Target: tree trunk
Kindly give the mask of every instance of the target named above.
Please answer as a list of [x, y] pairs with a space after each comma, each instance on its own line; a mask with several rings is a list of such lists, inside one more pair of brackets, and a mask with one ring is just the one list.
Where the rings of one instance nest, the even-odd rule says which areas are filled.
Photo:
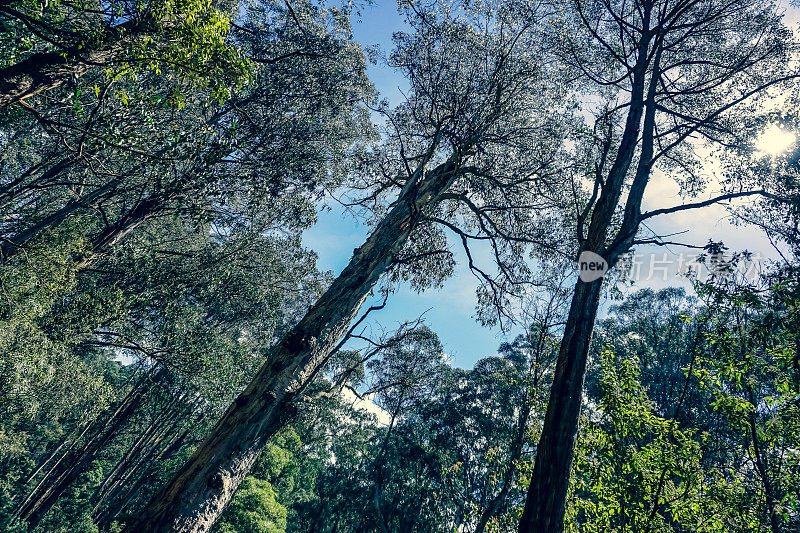
[[27, 192], [38, 189], [43, 189], [52, 186], [54, 181], [75, 162], [74, 156], [68, 156], [55, 163], [38, 177], [32, 179], [26, 183], [26, 181], [38, 170], [42, 167], [44, 163], [36, 164], [29, 168], [18, 177], [11, 182], [3, 185], [0, 189], [0, 211], [7, 212], [8, 206], [15, 202], [19, 197]]
[[121, 183], [121, 179], [115, 179], [96, 189], [80, 199], [71, 201], [54, 213], [45, 218], [38, 223], [20, 232], [14, 236], [8, 239], [4, 239], [0, 246], [0, 261], [5, 261], [21, 249], [30, 241], [46, 229], [57, 226], [77, 211], [82, 208], [87, 206], [105, 194], [111, 191]]
[[756, 418], [756, 404], [751, 385], [747, 389], [749, 401], [752, 407], [748, 415], [748, 427], [752, 444], [754, 459], [759, 476], [761, 480], [764, 492], [764, 499], [770, 527], [772, 533], [782, 533], [781, 521], [776, 508], [776, 500], [775, 493], [768, 468], [759, 439]]
[[[77, 444], [96, 423], [96, 419], [91, 419], [86, 421], [81, 429], [76, 428], [77, 433], [69, 434], [59, 443], [55, 449], [48, 453], [46, 459], [40, 463], [29, 476], [25, 485], [32, 483], [45, 468], [50, 467], [43, 477], [46, 478], [56, 469], [61, 462]], [[85, 410], [78, 420], [85, 420], [90, 409]], [[30, 449], [38, 449], [38, 445]]]
[[[516, 430], [514, 437], [508, 462], [504, 470], [502, 481], [502, 487], [498, 494], [492, 499], [481, 514], [475, 528], [474, 533], [483, 533], [489, 522], [497, 513], [510, 491], [518, 463], [522, 454], [528, 422], [533, 405], [533, 398], [526, 394], [526, 399], [523, 405], [520, 409]], [[535, 390], [536, 386], [536, 382], [530, 387]]]
[[[37, 485], [31, 493], [17, 508], [16, 515], [20, 518], [28, 522], [31, 527], [35, 526], [58, 499], [63, 492], [84, 472], [86, 468], [99, 454], [106, 445], [116, 436], [119, 429], [132, 417], [139, 405], [144, 395], [149, 389], [148, 376], [145, 376], [114, 411], [110, 417], [74, 456], [70, 457], [71, 462], [66, 468], [56, 475], [55, 469], [50, 471]], [[161, 377], [161, 372], [157, 372], [152, 378], [154, 383]]]
[[[147, 30], [152, 28], [152, 20], [133, 19], [112, 28], [107, 28], [99, 46], [91, 50], [80, 50], [64, 46], [61, 51], [35, 53], [19, 63], [0, 69], [0, 108], [59, 86], [71, 79], [82, 77], [91, 67], [107, 64], [133, 43], [133, 40], [141, 38], [147, 34]], [[0, 10], [12, 17], [19, 18], [25, 16], [8, 7], [6, 3], [0, 2]]]
[[535, 465], [520, 526], [520, 533], [559, 532], [563, 530], [563, 520], [571, 466], [577, 435], [586, 365], [594, 323], [598, 310], [603, 278], [589, 283], [578, 281], [575, 287], [564, 335], [560, 349], [541, 437], [537, 450]]
[[301, 320], [268, 354], [265, 362], [253, 380], [209, 433], [205, 440], [161, 492], [154, 497], [135, 523], [129, 526], [128, 531], [168, 532], [205, 532], [212, 526], [259, 455], [264, 445], [295, 413], [294, 402], [328, 356], [381, 276], [391, 265], [395, 256], [402, 248], [423, 211], [437, 204], [458, 173], [456, 154], [424, 176], [422, 168], [418, 169], [403, 189], [393, 207], [362, 246], [358, 248], [345, 269]]
[[159, 442], [161, 438], [180, 422], [181, 414], [173, 418], [172, 406], [176, 403], [178, 399], [173, 400], [153, 418], [134, 442], [130, 445], [119, 459], [100, 485], [95, 494], [95, 498], [101, 498], [109, 492], [124, 484], [125, 480], [134, 474], [141, 462], [141, 458], [155, 442]]
[[0, 70], [0, 108], [59, 86], [68, 80], [82, 77], [93, 65], [106, 63], [117, 53], [117, 46], [104, 50], [100, 50], [89, 53], [86, 58], [82, 59], [70, 54], [63, 55], [57, 52], [37, 53], [18, 63]]

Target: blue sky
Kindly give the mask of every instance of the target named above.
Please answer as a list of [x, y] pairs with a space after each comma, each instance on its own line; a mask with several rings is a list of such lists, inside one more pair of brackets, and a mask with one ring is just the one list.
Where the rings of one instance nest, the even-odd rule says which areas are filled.
[[[455, 274], [439, 289], [417, 294], [406, 284], [390, 297], [387, 307], [375, 315], [369, 326], [373, 334], [396, 329], [400, 323], [424, 315], [426, 324], [438, 334], [454, 365], [467, 368], [483, 357], [494, 353], [502, 341], [511, 340], [519, 333], [519, 329], [504, 333], [498, 328], [483, 328], [473, 319], [477, 281], [467, 269], [457, 247], [453, 247], [459, 265]], [[718, 206], [652, 219], [649, 226], [661, 235], [687, 231], [674, 239], [703, 246], [710, 238], [723, 241], [733, 250], [747, 249], [773, 259], [777, 254], [758, 229], [731, 225], [724, 207]], [[367, 237], [366, 227], [331, 203], [330, 210], [320, 210], [318, 223], [304, 234], [304, 245], [318, 253], [318, 268], [338, 274], [350, 259], [353, 249], [361, 245]], [[386, 54], [392, 50], [391, 35], [405, 27], [393, 1], [364, 7], [361, 20], [353, 20], [354, 38], [365, 47], [378, 45]], [[402, 91], [407, 85], [401, 75], [381, 64], [368, 66], [368, 74], [383, 98], [387, 98], [392, 106], [403, 100]], [[643, 202], [648, 210], [682, 203], [676, 184], [666, 176], [655, 174]], [[640, 248], [639, 252], [675, 264], [686, 250], [678, 247], [651, 247]], [[686, 280], [671, 273], [667, 276], [639, 282], [625, 292], [631, 292], [643, 287], [661, 288], [670, 285], [688, 286]], [[797, 26], [797, 9], [790, 9], [787, 17], [793, 27]], [[706, 196], [692, 200], [701, 200], [712, 196], [710, 191]], [[364, 309], [376, 301], [369, 300]]]
[[[513, 331], [506, 336], [497, 328], [481, 328], [473, 318], [477, 280], [463, 268], [463, 258], [456, 254], [459, 266], [455, 275], [446, 281], [443, 287], [417, 294], [405, 283], [390, 297], [386, 308], [374, 314], [375, 320], [371, 322], [372, 334], [377, 335], [383, 330], [392, 331], [405, 321], [413, 320], [424, 314], [426, 324], [439, 335], [446, 351], [456, 366], [471, 367], [479, 358], [495, 353], [499, 343], [508, 338], [512, 339], [520, 331]], [[330, 270], [336, 274], [342, 270], [351, 256], [353, 249], [359, 247], [367, 237], [366, 228], [351, 217], [336, 210], [320, 212], [318, 223], [304, 234], [303, 243], [318, 254], [318, 269]], [[378, 301], [370, 298], [364, 308]]]

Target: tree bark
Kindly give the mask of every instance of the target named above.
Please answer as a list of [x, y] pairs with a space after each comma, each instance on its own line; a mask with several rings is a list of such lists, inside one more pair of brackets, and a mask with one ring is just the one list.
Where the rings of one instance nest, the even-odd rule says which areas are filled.
[[153, 498], [137, 520], [128, 526], [128, 531], [168, 532], [205, 532], [212, 526], [255, 461], [266, 443], [295, 413], [294, 402], [328, 356], [381, 276], [391, 265], [423, 212], [440, 201], [441, 194], [451, 185], [458, 173], [458, 156], [454, 155], [425, 175], [420, 167], [404, 187], [392, 208], [363, 245], [355, 251], [347, 267], [301, 320], [268, 354], [265, 362], [253, 380], [236, 400], [185, 464], [159, 494]]
[[[136, 18], [114, 27], [106, 27], [97, 46], [82, 51], [70, 45], [60, 45], [61, 51], [35, 53], [16, 64], [0, 69], [0, 108], [4, 107], [37, 94], [56, 88], [69, 80], [82, 77], [93, 66], [106, 65], [111, 62], [136, 39], [143, 37], [153, 28], [153, 21], [149, 19], [140, 19]], [[13, 18], [22, 19], [26, 16], [8, 7], [8, 3], [0, 2], [0, 10]]]
[[14, 255], [33, 239], [43, 231], [52, 227], [56, 227], [78, 210], [90, 204], [112, 190], [121, 183], [121, 179], [115, 179], [96, 189], [90, 193], [79, 199], [71, 201], [54, 213], [50, 215], [38, 223], [20, 232], [11, 238], [5, 239], [0, 244], [0, 261], [5, 261]]
[[[519, 533], [561, 533], [564, 528], [564, 517], [574, 449], [576, 444], [587, 360], [603, 282], [602, 278], [589, 283], [577, 280], [556, 364], [556, 368], [525, 506], [519, 528]], [[619, 256], [628, 250], [639, 223], [638, 213], [650, 169], [651, 160], [647, 153], [647, 143], [652, 141], [655, 108], [652, 99], [658, 74], [657, 65], [653, 70], [649, 89], [645, 92], [651, 58], [649, 51], [654, 32], [650, 30], [650, 7], [646, 6], [643, 15], [642, 29], [632, 81], [630, 103], [624, 129], [614, 161], [602, 186], [602, 193], [593, 208], [585, 240], [581, 239], [583, 227], [578, 227], [579, 240], [583, 240], [580, 251], [592, 251], [604, 257], [611, 269]], [[644, 126], [644, 144], [636, 174], [626, 204], [626, 216], [611, 245], [607, 247], [606, 242], [622, 193], [627, 175], [638, 145], [646, 101], [648, 110]]]

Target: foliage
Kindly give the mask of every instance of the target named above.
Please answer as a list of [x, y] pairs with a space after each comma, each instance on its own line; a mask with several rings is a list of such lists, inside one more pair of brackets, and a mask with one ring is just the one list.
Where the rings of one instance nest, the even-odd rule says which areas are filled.
[[[796, 392], [792, 388], [795, 369], [782, 363], [788, 353], [795, 357], [795, 345], [784, 343], [795, 335], [783, 326], [795, 319], [789, 300], [796, 298], [796, 281], [778, 272], [764, 279], [766, 290], [755, 292], [746, 286], [720, 286], [718, 282], [697, 285], [702, 300], [686, 299], [681, 290], [639, 291], [614, 310], [614, 317], [602, 323], [587, 409], [577, 453], [569, 519], [573, 529], [583, 531], [674, 531], [677, 527], [697, 531], [780, 531], [793, 529], [800, 518], [795, 510], [797, 462]], [[749, 354], [740, 350], [746, 345], [752, 350]]]
[[[644, 11], [619, 2], [400, 2], [405, 24], [384, 62], [409, 80], [408, 98], [392, 109], [378, 97], [366, 74], [368, 57], [352, 37], [351, 9], [308, 0], [280, 2], [0, 0], [0, 91], [10, 71], [51, 60], [73, 72], [0, 112], [0, 530], [12, 532], [120, 531], [133, 520], [235, 403], [277, 342], [313, 307], [332, 279], [317, 269], [315, 251], [303, 248], [302, 232], [316, 221], [316, 212], [333, 196], [376, 228], [402, 195], [449, 171], [448, 178], [413, 214], [410, 236], [385, 256], [385, 294], [406, 281], [415, 291], [440, 287], [456, 270], [456, 244], [479, 281], [476, 319], [486, 324], [528, 321], [523, 333], [466, 369], [453, 366], [435, 332], [417, 320], [380, 340], [349, 331], [368, 348], [338, 343], [285, 414], [292, 422], [266, 444], [214, 530], [220, 532], [515, 532], [532, 475], [560, 347], [574, 331], [564, 323], [573, 255], [590, 241], [616, 254], [648, 239], [639, 232], [643, 190], [657, 161], [689, 198], [703, 190], [699, 145], [681, 142], [697, 132], [726, 147], [722, 192], [762, 192], [766, 199], [737, 211], [797, 254], [797, 152], [774, 162], [752, 155], [751, 139], [774, 114], [757, 113], [746, 97], [793, 75], [788, 33], [770, 3], [749, 2], [658, 2]], [[694, 286], [693, 296], [678, 288], [636, 291], [599, 319], [592, 343], [567, 513], [572, 531], [701, 532], [786, 532], [800, 530], [800, 277], [795, 254], [751, 284], [722, 275]], [[645, 30], [646, 11], [663, 22]], [[719, 257], [727, 249], [713, 242], [706, 251]]]
[[277, 502], [275, 493], [269, 482], [248, 475], [240, 486], [234, 498], [222, 518], [218, 529], [219, 533], [281, 533], [286, 531], [286, 509]]
[[159, 74], [163, 71], [171, 71], [183, 78], [180, 83], [185, 88], [193, 85], [207, 87], [214, 98], [220, 101], [230, 95], [230, 88], [244, 81], [248, 75], [249, 65], [228, 37], [231, 16], [209, 0], [195, 0], [179, 2], [168, 0], [148, 4], [127, 1], [93, 2], [14, 0], [0, 5], [0, 41], [5, 52], [0, 68], [17, 64], [30, 57], [49, 52], [69, 57], [85, 57], [104, 68], [107, 79], [114, 79], [144, 71]]

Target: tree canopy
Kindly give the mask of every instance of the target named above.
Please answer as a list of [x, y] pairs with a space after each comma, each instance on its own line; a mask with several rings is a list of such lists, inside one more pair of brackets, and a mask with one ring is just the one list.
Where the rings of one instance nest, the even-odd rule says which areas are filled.
[[[446, 532], [579, 531], [788, 533], [800, 529], [800, 287], [800, 148], [765, 154], [759, 137], [770, 127], [798, 134], [796, 39], [778, 5], [750, 0], [517, 1], [405, 0], [396, 6], [403, 23], [386, 52], [356, 40], [353, 29], [370, 5], [303, 0], [230, 2], [115, 2], [0, 0], [0, 486], [0, 530], [12, 532]], [[465, 369], [449, 353], [447, 326], [414, 315], [392, 325], [379, 318], [399, 288], [438, 292], [469, 275], [476, 279], [474, 329], [457, 332], [466, 339], [491, 334], [480, 326], [499, 326], [508, 337]], [[710, 234], [708, 243], [684, 242], [678, 216], [724, 205], [733, 223], [759, 229], [775, 258], [744, 277], [739, 266], [753, 263], [752, 251], [728, 249], [725, 235]], [[364, 238], [340, 272], [326, 272], [304, 235], [331, 206], [363, 223]], [[667, 287], [623, 276], [623, 259], [649, 246], [695, 250], [712, 275], [690, 272]], [[406, 83], [401, 99], [390, 106], [371, 82], [371, 62]], [[600, 277], [585, 282], [578, 259], [587, 253], [604, 264]], [[674, 199], [660, 193], [669, 180], [677, 184]]]

